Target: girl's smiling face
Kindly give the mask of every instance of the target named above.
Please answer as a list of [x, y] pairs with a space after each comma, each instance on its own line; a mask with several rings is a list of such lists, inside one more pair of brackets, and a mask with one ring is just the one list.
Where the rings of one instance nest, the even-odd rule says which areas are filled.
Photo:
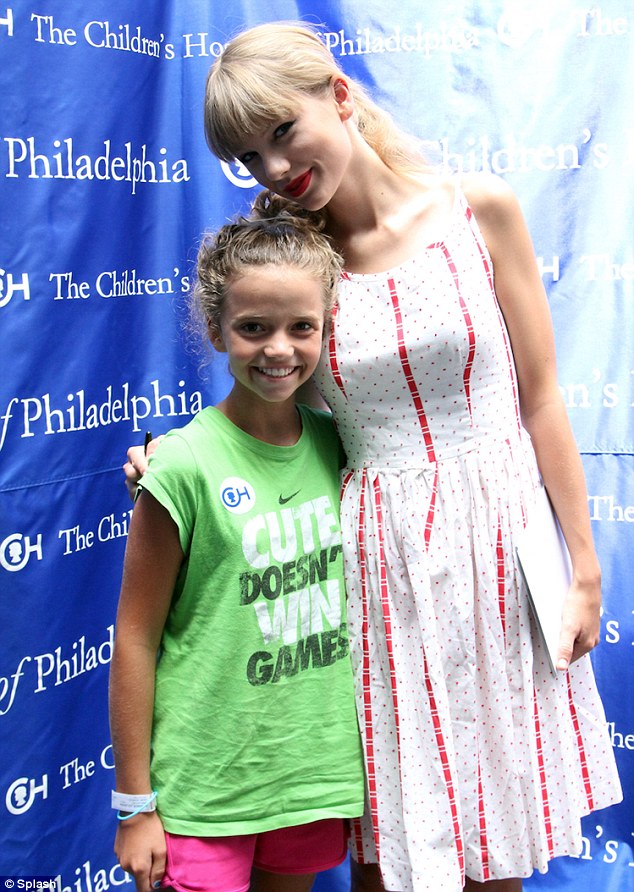
[[352, 145], [346, 124], [352, 117], [353, 105], [347, 83], [342, 79], [337, 79], [321, 97], [298, 92], [294, 112], [288, 119], [277, 121], [260, 131], [246, 136], [236, 151], [236, 156], [262, 186], [313, 211], [323, 208], [336, 193], [348, 167], [352, 152]]
[[281, 264], [250, 267], [229, 285], [222, 310], [219, 329], [211, 332], [212, 345], [219, 351], [227, 353], [231, 372], [242, 399], [254, 402], [279, 403], [294, 399], [295, 390], [310, 378], [319, 360], [323, 341], [325, 317], [323, 287], [321, 283], [304, 270], [294, 266]]

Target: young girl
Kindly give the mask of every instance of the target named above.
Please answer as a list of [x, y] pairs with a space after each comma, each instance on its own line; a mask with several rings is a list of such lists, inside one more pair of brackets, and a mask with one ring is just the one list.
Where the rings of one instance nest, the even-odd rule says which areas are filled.
[[119, 817], [115, 849], [122, 867], [134, 875], [139, 892], [161, 885], [207, 892], [242, 892], [250, 888], [259, 892], [307, 892], [315, 872], [340, 864], [346, 853], [345, 819], [363, 812], [363, 765], [355, 713], [345, 614], [338, 504], [338, 470], [342, 453], [329, 415], [295, 404], [295, 391], [316, 369], [341, 263], [323, 235], [289, 215], [274, 221], [240, 222], [225, 227], [200, 249], [196, 293], [215, 350], [226, 353], [235, 384], [219, 406], [203, 410], [187, 427], [167, 435], [154, 455], [135, 507], [127, 545], [111, 672], [111, 722], [117, 789], [112, 798]]
[[[486, 889], [516, 892], [534, 869], [545, 871], [550, 858], [581, 851], [580, 816], [622, 798], [611, 746], [588, 655], [599, 639], [600, 573], [592, 539], [582, 468], [558, 388], [551, 321], [530, 239], [515, 197], [503, 180], [482, 174], [455, 179], [430, 171], [414, 145], [339, 67], [314, 30], [291, 23], [270, 23], [237, 35], [214, 64], [207, 81], [205, 120], [209, 147], [223, 160], [238, 158], [262, 185], [278, 195], [270, 210], [292, 203], [317, 214], [346, 262], [332, 328], [314, 379], [332, 410], [347, 457], [342, 490], [342, 528], [353, 666], [367, 772], [367, 810], [352, 835], [354, 889], [429, 892]], [[553, 676], [531, 620], [514, 549], [533, 502], [541, 477], [549, 492], [571, 554], [574, 576], [563, 612], [557, 677]], [[131, 481], [143, 470], [143, 459], [135, 449], [125, 470]]]

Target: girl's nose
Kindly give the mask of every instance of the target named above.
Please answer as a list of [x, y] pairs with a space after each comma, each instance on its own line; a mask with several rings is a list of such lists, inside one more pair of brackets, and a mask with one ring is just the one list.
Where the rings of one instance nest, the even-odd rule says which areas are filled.
[[272, 336], [264, 347], [264, 352], [267, 358], [274, 359], [285, 359], [292, 355], [293, 351], [293, 347], [288, 338], [284, 334], [280, 333]]

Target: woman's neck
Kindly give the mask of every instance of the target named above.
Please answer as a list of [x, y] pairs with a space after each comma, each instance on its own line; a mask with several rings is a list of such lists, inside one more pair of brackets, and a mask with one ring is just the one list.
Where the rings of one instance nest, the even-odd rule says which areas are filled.
[[326, 207], [327, 229], [330, 235], [339, 242], [343, 243], [352, 235], [358, 232], [370, 231], [376, 228], [398, 199], [399, 194], [407, 187], [407, 181], [388, 167], [355, 130], [353, 137], [354, 148], [348, 168], [335, 194]]
[[346, 271], [368, 273], [382, 272], [410, 258], [422, 247], [444, 236], [453, 205], [455, 186], [435, 173], [429, 174], [423, 173], [416, 178], [396, 173], [387, 167], [368, 146], [368, 153], [361, 149], [360, 162], [356, 167], [353, 159], [347, 176], [326, 209], [326, 229], [344, 258]]

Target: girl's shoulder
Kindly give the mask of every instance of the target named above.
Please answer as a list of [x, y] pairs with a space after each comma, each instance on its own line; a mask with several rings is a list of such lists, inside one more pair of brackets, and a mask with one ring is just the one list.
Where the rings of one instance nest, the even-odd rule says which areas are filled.
[[223, 416], [212, 407], [206, 407], [197, 412], [190, 421], [181, 427], [176, 427], [169, 430], [161, 440], [157, 448], [151, 457], [150, 466], [156, 465], [155, 456], [158, 456], [160, 466], [166, 463], [171, 467], [186, 469], [191, 465], [196, 463], [196, 455], [201, 449], [205, 452], [214, 447], [221, 444], [227, 435], [226, 428], [223, 424]]
[[304, 426], [309, 425], [311, 429], [319, 434], [323, 433], [337, 437], [334, 421], [332, 414], [329, 410], [318, 408], [304, 404], [298, 403], [297, 408], [302, 418], [302, 422]]

